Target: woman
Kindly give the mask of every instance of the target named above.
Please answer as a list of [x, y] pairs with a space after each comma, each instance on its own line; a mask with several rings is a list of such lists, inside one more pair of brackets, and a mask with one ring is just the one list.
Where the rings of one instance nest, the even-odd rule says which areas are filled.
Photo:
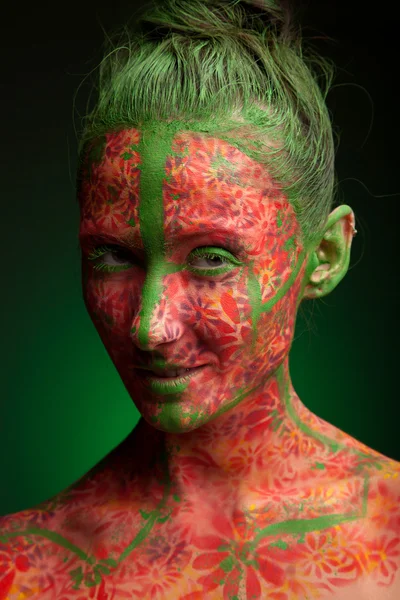
[[[303, 600], [313, 598], [394, 600], [400, 595], [400, 465], [317, 417], [303, 405], [290, 380], [289, 356], [298, 308], [303, 300], [323, 297], [333, 290], [347, 272], [356, 217], [348, 205], [333, 206], [335, 182], [332, 128], [325, 102], [333, 71], [326, 61], [303, 52], [299, 33], [292, 29], [288, 11], [272, 2], [169, 0], [151, 8], [141, 22], [143, 35], [130, 35], [102, 62], [98, 103], [89, 116], [81, 138], [78, 185], [84, 302], [104, 344], [142, 418], [130, 436], [80, 481], [44, 504], [0, 519], [0, 599], [32, 598], [64, 600], [143, 598], [162, 600], [245, 599]], [[319, 88], [313, 65], [320, 66], [327, 77], [326, 89]]]

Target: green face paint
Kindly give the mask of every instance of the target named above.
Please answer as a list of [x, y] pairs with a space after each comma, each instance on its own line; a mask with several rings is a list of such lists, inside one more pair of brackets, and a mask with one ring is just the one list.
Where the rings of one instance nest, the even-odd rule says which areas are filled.
[[[145, 419], [162, 430], [189, 431], [230, 409], [265, 383], [289, 350], [294, 329], [299, 278], [305, 252], [299, 243], [300, 233], [292, 206], [264, 167], [227, 142], [191, 131], [182, 132], [182, 123], [150, 123], [139, 131], [134, 129], [108, 135], [104, 159], [92, 168], [88, 191], [83, 190], [81, 239], [92, 240], [94, 236], [116, 241], [121, 263], [107, 266], [103, 255], [89, 254], [86, 264], [86, 277], [91, 273], [86, 289], [87, 304], [100, 328], [100, 334], [128, 390]], [[155, 359], [162, 360], [164, 368], [197, 369], [176, 372], [177, 377], [161, 378], [151, 377], [149, 371], [137, 367], [155, 365]], [[108, 311], [101, 308], [113, 292], [114, 301], [108, 300]], [[91, 191], [96, 205], [86, 201]]]

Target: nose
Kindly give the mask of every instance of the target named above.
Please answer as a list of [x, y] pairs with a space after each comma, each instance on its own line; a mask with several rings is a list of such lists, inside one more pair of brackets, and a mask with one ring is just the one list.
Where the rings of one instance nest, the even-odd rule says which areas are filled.
[[150, 272], [147, 276], [142, 289], [141, 308], [131, 323], [131, 338], [134, 345], [141, 350], [153, 350], [161, 345], [178, 341], [182, 336], [184, 332], [184, 324], [179, 317], [176, 300], [174, 298], [178, 286], [174, 278], [179, 277], [178, 273], [165, 275], [164, 277], [155, 274], [152, 278]]

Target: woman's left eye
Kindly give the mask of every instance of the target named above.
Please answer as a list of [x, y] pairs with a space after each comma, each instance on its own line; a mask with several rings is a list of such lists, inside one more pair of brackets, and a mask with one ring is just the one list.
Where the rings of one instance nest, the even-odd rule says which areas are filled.
[[[241, 266], [243, 263], [229, 251], [223, 248], [217, 247], [198, 247], [191, 252], [191, 257], [188, 261], [189, 270], [190, 270], [198, 274], [213, 275], [222, 274], [237, 266]], [[193, 265], [193, 263], [194, 260], [198, 260], [204, 264]]]
[[[222, 257], [216, 254], [207, 253], [209, 254], [198, 255], [194, 258], [200, 261], [204, 261], [206, 264], [201, 265], [197, 264], [196, 268], [201, 268], [220, 267], [227, 263]], [[189, 261], [189, 265], [193, 267], [193, 259]]]

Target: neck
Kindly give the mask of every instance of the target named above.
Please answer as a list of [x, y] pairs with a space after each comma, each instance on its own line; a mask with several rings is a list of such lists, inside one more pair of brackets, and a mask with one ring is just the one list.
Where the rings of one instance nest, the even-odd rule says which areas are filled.
[[178, 434], [168, 433], [155, 430], [146, 423], [142, 423], [145, 440], [151, 439], [151, 448], [158, 448], [157, 455], [164, 457], [164, 468], [168, 467], [168, 479], [178, 495], [202, 493], [206, 494], [217, 486], [234, 488], [238, 494], [247, 496], [252, 488], [261, 482], [275, 488], [293, 487], [294, 475], [311, 467], [315, 463], [316, 449], [321, 449], [322, 443], [316, 430], [314, 436], [306, 423], [317, 419], [301, 402], [291, 383], [287, 357], [282, 365], [266, 382], [235, 407], [194, 431]]

